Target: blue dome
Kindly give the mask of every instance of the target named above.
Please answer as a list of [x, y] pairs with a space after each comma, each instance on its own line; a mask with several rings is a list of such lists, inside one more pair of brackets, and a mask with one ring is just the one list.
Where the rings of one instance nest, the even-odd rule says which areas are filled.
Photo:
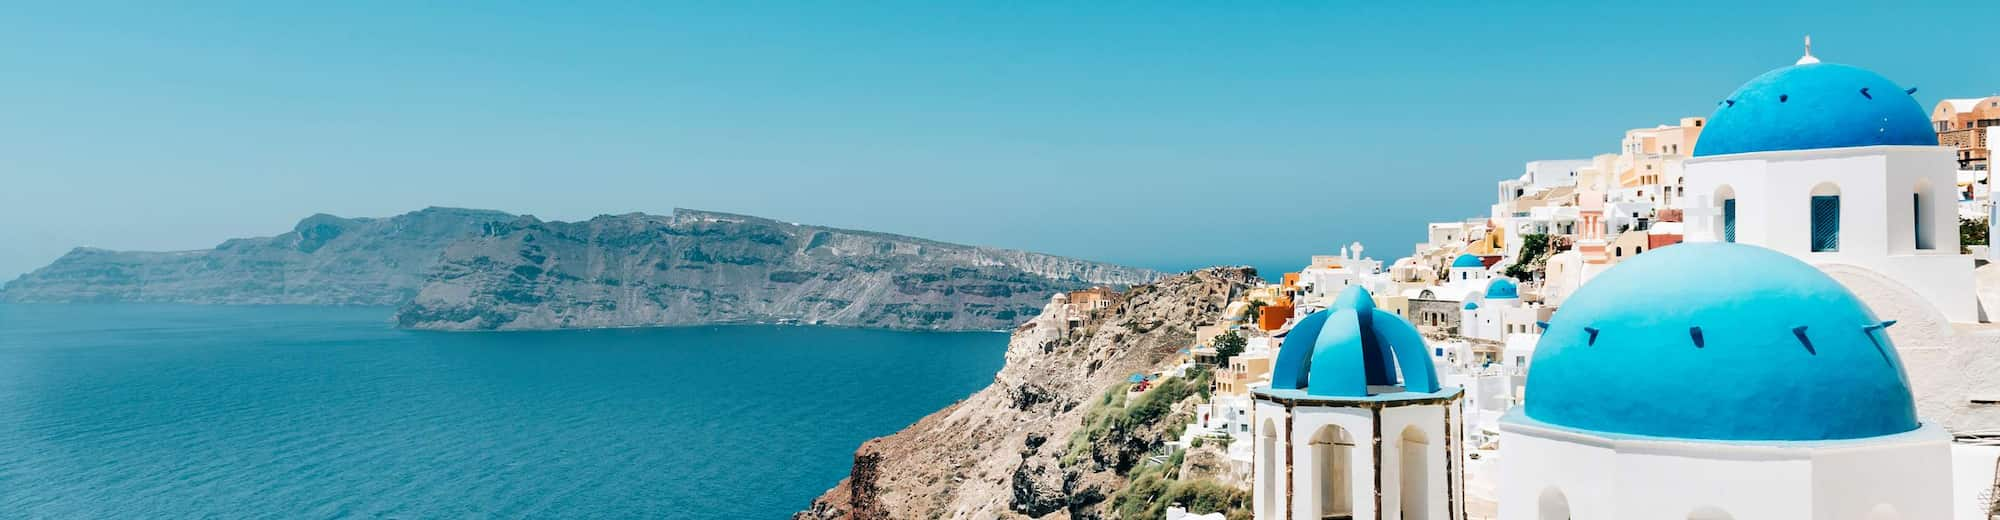
[[1478, 303], [1469, 301], [1464, 304], [1463, 309], [1466, 310], [1475, 310], [1479, 308]]
[[1928, 113], [1903, 87], [1869, 70], [1842, 64], [1819, 63], [1791, 66], [1771, 71], [1750, 80], [1721, 102], [1698, 137], [1693, 153], [1694, 157], [1764, 151], [1817, 149], [1879, 145], [1938, 145]]
[[1489, 285], [1485, 293], [1486, 299], [1511, 299], [1518, 298], [1518, 287], [1512, 280], [1505, 278], [1496, 278]]
[[1759, 247], [1730, 243], [1687, 243], [1632, 257], [1590, 281], [1569, 297], [1555, 314], [1534, 353], [1527, 381], [1525, 415], [1542, 423], [1589, 431], [1686, 439], [1795, 441], [1862, 438], [1906, 432], [1919, 427], [1908, 382], [1884, 323], [1843, 286], [1815, 268], [1789, 256]]
[[1271, 388], [1278, 390], [1303, 390], [1309, 396], [1365, 397], [1373, 394], [1370, 386], [1402, 385], [1405, 391], [1431, 393], [1439, 392], [1438, 379], [1422, 337], [1415, 327], [1395, 314], [1374, 308], [1371, 294], [1359, 286], [1348, 286], [1336, 299], [1332, 306], [1301, 319], [1285, 337], [1273, 368]]
[[1469, 254], [1462, 254], [1454, 260], [1451, 266], [1453, 268], [1484, 268], [1483, 262], [1476, 256]]

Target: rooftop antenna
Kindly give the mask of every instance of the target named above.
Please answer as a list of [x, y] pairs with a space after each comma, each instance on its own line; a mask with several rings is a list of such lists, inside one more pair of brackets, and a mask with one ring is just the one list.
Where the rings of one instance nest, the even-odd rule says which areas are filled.
[[1809, 33], [1804, 39], [1805, 53], [1794, 65], [1804, 65], [1820, 63], [1820, 60], [1813, 56], [1812, 51], [1812, 41]]

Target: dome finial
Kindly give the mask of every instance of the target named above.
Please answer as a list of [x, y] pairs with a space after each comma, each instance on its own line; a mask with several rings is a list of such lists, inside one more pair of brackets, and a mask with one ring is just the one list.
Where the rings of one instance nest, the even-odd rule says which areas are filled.
[[1812, 41], [1809, 33], [1804, 39], [1805, 53], [1794, 65], [1820, 64], [1820, 60], [1813, 56], [1812, 51]]

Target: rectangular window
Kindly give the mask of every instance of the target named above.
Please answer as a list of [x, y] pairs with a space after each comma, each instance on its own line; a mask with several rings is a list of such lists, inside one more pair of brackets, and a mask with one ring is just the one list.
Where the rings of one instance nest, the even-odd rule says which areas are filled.
[[1736, 199], [1724, 199], [1722, 207], [1723, 217], [1722, 233], [1726, 242], [1736, 242], [1736, 213], [1737, 215]]
[[1838, 252], [1840, 220], [1840, 197], [1836, 195], [1819, 195], [1811, 197], [1811, 251], [1816, 252]]

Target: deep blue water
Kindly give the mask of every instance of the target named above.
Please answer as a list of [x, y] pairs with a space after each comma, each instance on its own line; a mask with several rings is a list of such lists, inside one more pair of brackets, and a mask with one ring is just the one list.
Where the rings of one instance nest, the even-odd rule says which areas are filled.
[[1006, 336], [994, 333], [920, 333], [808, 327], [747, 326], [508, 333], [437, 333], [394, 330], [386, 308], [93, 305], [0, 305], [0, 518], [465, 518], [784, 518], [846, 475], [853, 450], [868, 437], [887, 434], [986, 385], [1002, 363]]

